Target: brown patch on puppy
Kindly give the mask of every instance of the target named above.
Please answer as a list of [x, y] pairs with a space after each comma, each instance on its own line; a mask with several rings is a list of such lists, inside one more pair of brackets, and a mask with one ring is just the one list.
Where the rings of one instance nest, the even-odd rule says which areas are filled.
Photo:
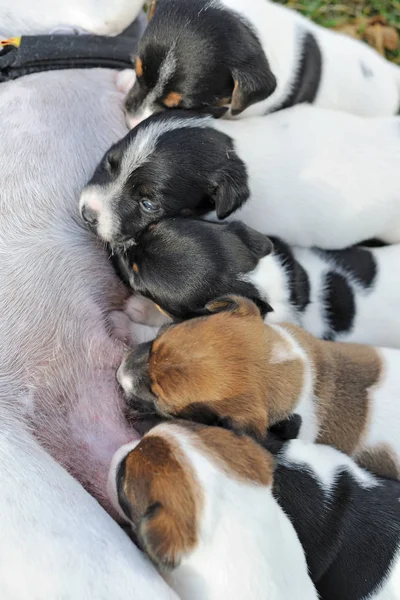
[[180, 102], [181, 102], [183, 97], [181, 93], [175, 92], [171, 92], [163, 99], [163, 103], [166, 107], [171, 108], [173, 108], [179, 106]]
[[142, 77], [143, 73], [143, 66], [142, 59], [139, 57], [137, 57], [135, 64], [135, 70], [137, 77]]
[[220, 107], [229, 106], [232, 100], [232, 98], [230, 97], [226, 97], [218, 100], [215, 105], [218, 107]]
[[137, 263], [134, 263], [132, 267], [132, 270], [137, 273], [139, 272], [139, 268]]
[[152, 0], [150, 6], [148, 10], [147, 19], [149, 21], [151, 20], [154, 15], [156, 9], [157, 1], [158, 0]]
[[169, 319], [171, 319], [171, 316], [163, 309], [157, 304], [155, 304], [156, 307], [159, 311], [160, 312]]
[[364, 449], [356, 453], [355, 458], [356, 462], [362, 467], [377, 475], [397, 480], [400, 479], [400, 467], [397, 455], [388, 444], [379, 444], [371, 449]]
[[229, 476], [246, 483], [253, 483], [266, 486], [271, 486], [273, 481], [274, 457], [248, 436], [240, 436], [230, 431], [217, 427], [209, 427], [192, 423], [183, 423], [179, 422], [179, 426], [185, 428], [195, 434], [201, 450]]
[[241, 112], [243, 108], [244, 100], [242, 96], [241, 89], [240, 91], [239, 81], [235, 80], [234, 85], [231, 102], [231, 107], [233, 111]]
[[360, 445], [368, 427], [370, 396], [370, 390], [378, 383], [381, 376], [382, 368], [381, 360], [376, 350], [372, 347], [364, 345], [322, 341], [315, 338], [310, 334], [294, 326], [285, 324], [285, 329], [292, 333], [307, 352], [312, 363], [315, 376], [314, 388], [320, 432], [316, 441], [322, 443], [334, 446], [348, 454], [354, 454]]
[[201, 412], [212, 414], [230, 422], [233, 429], [249, 433], [260, 439], [264, 439], [269, 423], [284, 419], [292, 413], [303, 385], [303, 361], [296, 356], [278, 364], [270, 361], [274, 345], [282, 341], [281, 335], [272, 328], [265, 326], [257, 308], [250, 300], [237, 297], [228, 297], [208, 304], [207, 309], [213, 314], [180, 323], [162, 331], [153, 343], [149, 361], [149, 373], [152, 392], [156, 396], [155, 407], [164, 415], [202, 421]]
[[197, 526], [202, 499], [200, 486], [196, 480], [195, 473], [177, 444], [173, 440], [154, 435], [150, 432], [122, 462], [118, 472], [124, 471], [118, 482], [118, 496], [122, 507], [133, 524], [140, 543], [153, 561], [162, 569], [171, 569], [177, 567], [183, 556], [194, 548], [197, 543]]

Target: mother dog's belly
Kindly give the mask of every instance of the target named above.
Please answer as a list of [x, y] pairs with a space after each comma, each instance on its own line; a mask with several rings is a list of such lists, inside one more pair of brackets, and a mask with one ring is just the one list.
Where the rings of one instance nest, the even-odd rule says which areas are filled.
[[115, 371], [123, 353], [123, 344], [110, 338], [106, 320], [107, 311], [121, 307], [126, 293], [115, 276], [104, 251], [82, 226], [78, 212], [78, 195], [101, 157], [111, 144], [126, 133], [121, 96], [115, 89], [115, 73], [106, 70], [43, 72], [0, 86], [0, 112], [2, 119], [0, 139], [0, 405], [10, 405], [13, 412], [32, 426], [34, 434], [60, 463], [67, 467], [103, 504], [107, 504], [105, 486], [109, 462], [114, 450], [137, 435], [124, 420], [121, 397], [115, 379]]

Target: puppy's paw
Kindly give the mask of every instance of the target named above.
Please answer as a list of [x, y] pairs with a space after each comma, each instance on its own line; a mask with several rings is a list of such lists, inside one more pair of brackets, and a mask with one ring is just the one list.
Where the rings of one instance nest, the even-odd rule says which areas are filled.
[[136, 346], [136, 345], [154, 340], [158, 333], [160, 327], [154, 327], [142, 324], [135, 323], [131, 322], [131, 326], [130, 335], [133, 343], [130, 345]]
[[133, 322], [154, 327], [160, 327], [169, 321], [168, 317], [159, 311], [154, 302], [140, 295], [134, 295], [129, 298], [125, 306], [125, 312]]
[[116, 79], [116, 86], [119, 91], [126, 95], [133, 86], [136, 80], [136, 74], [134, 69], [124, 69], [117, 74]]
[[108, 315], [108, 319], [111, 330], [111, 336], [121, 341], [126, 345], [133, 346], [135, 342], [134, 343], [133, 332], [134, 324], [126, 313], [122, 311], [111, 311]]

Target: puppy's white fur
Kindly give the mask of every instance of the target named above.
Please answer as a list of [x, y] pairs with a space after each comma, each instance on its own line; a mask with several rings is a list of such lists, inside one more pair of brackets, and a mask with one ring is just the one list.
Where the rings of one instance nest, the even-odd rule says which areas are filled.
[[321, 107], [340, 110], [366, 116], [380, 116], [396, 114], [400, 108], [400, 68], [384, 59], [374, 50], [361, 42], [319, 26], [315, 24], [295, 11], [268, 0], [219, 0], [221, 5], [236, 12], [251, 23], [259, 38], [272, 70], [278, 82], [275, 92], [267, 99], [251, 106], [241, 113], [238, 118], [264, 114], [278, 108], [290, 94], [301, 60], [302, 42], [307, 33], [311, 33], [315, 38], [322, 56], [322, 73], [319, 90], [314, 103]]
[[400, 242], [400, 214], [398, 165], [400, 160], [400, 117], [389, 117], [372, 120], [306, 105], [301, 105], [272, 114], [267, 118], [255, 118], [232, 122], [220, 120], [211, 122], [214, 127], [233, 138], [238, 156], [245, 162], [248, 172], [251, 197], [231, 218], [241, 220], [263, 233], [277, 236], [292, 244], [306, 247], [315, 246], [334, 249], [343, 248], [370, 238], [377, 237], [389, 243]]
[[[182, 600], [219, 600], [226, 598], [233, 600], [286, 600], [290, 598], [301, 600], [317, 600], [317, 595], [308, 574], [304, 553], [292, 524], [272, 495], [272, 486], [262, 486], [250, 481], [244, 482], [225, 472], [212, 456], [203, 452], [192, 435], [183, 428], [173, 424], [162, 424], [153, 429], [149, 435], [160, 435], [177, 443], [192, 468], [201, 487], [204, 503], [197, 527], [199, 540], [195, 549], [182, 559], [181, 564], [173, 571], [165, 576]], [[137, 443], [123, 447], [117, 454], [110, 469], [110, 493], [116, 502], [115, 474], [120, 462]]]
[[[400, 261], [400, 244], [378, 248], [368, 248], [376, 264], [376, 275], [371, 285], [366, 287], [328, 256], [310, 249], [297, 247], [292, 248], [294, 257], [306, 271], [310, 285], [309, 296], [309, 303], [304, 311], [298, 310], [290, 303], [290, 287], [289, 278], [285, 267], [274, 253], [262, 258], [254, 271], [243, 276], [255, 285], [261, 296], [270, 303], [274, 311], [267, 314], [265, 321], [269, 323], [291, 322], [299, 325], [317, 337], [321, 338], [330, 333], [338, 341], [364, 343], [384, 347], [400, 348], [400, 317], [398, 308], [400, 304], [400, 282], [395, 275]], [[354, 319], [350, 329], [336, 333], [330, 332], [325, 293], [326, 277], [330, 273], [337, 273], [343, 276], [353, 294], [354, 304]], [[343, 310], [353, 311], [344, 303]]]

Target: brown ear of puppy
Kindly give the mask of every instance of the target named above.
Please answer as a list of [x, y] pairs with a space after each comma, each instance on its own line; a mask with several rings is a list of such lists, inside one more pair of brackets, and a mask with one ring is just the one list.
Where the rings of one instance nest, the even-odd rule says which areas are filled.
[[251, 105], [267, 98], [274, 92], [277, 86], [277, 81], [274, 75], [270, 69], [267, 60], [260, 60], [251, 65], [252, 68], [245, 71], [239, 68], [232, 68], [232, 75], [234, 82], [234, 88], [232, 96], [231, 109], [232, 116], [238, 115]]
[[185, 528], [180, 526], [180, 523], [168, 511], [161, 503], [157, 502], [150, 506], [145, 515], [139, 524], [138, 533], [144, 549], [152, 560], [161, 570], [170, 571], [177, 568], [185, 554], [191, 549], [193, 545], [192, 540], [188, 538]]
[[246, 298], [239, 296], [227, 296], [225, 297], [221, 297], [211, 301], [205, 307], [206, 312], [213, 314], [228, 312], [236, 314], [241, 317], [254, 316], [261, 318], [261, 314], [259, 309], [254, 302]]
[[119, 506], [132, 524], [133, 535], [137, 539], [139, 547], [148, 554], [151, 559], [160, 569], [169, 570], [176, 568], [184, 557], [193, 549], [197, 541], [197, 507], [201, 494], [190, 466], [185, 460], [184, 455], [180, 456], [179, 449], [162, 437], [150, 434], [144, 437], [135, 449], [128, 454], [119, 465], [116, 475], [116, 481]]
[[157, 0], [152, 0], [148, 9], [147, 18], [148, 23], [153, 17], [156, 10], [157, 2]]

